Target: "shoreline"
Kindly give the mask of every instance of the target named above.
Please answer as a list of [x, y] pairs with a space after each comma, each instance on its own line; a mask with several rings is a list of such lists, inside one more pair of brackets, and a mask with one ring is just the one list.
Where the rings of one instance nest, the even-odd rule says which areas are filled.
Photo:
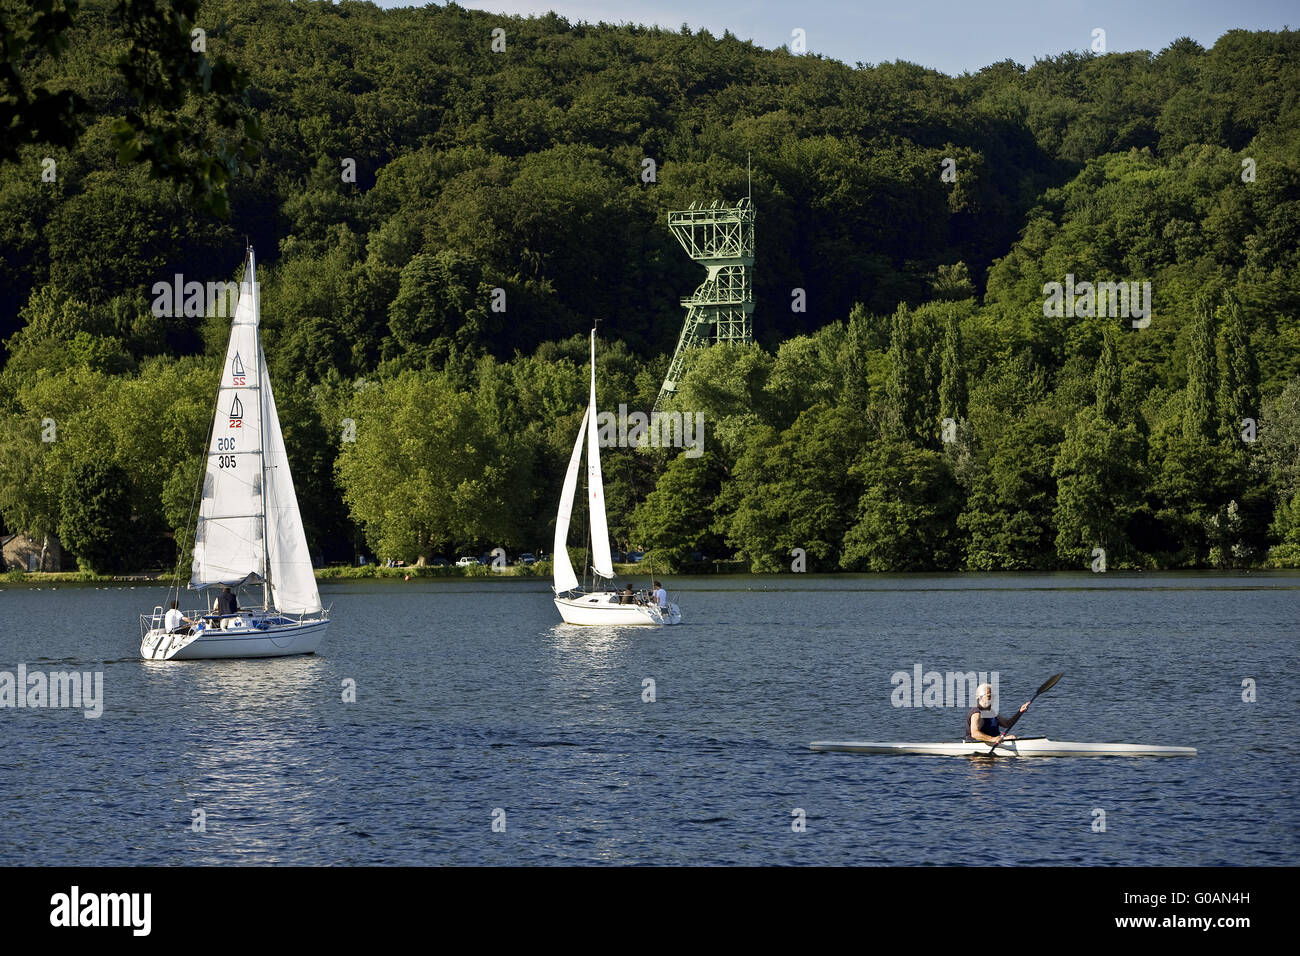
[[[551, 567], [549, 561], [527, 566], [516, 565], [498, 568], [482, 565], [463, 567], [453, 565], [388, 567], [379, 565], [335, 566], [314, 569], [316, 581], [387, 578], [471, 578], [489, 579], [501, 577], [550, 579]], [[169, 583], [175, 578], [172, 571], [147, 571], [113, 575], [79, 571], [41, 572], [0, 572], [0, 585], [36, 585], [66, 583], [108, 584], [119, 583]], [[711, 561], [677, 571], [668, 571], [660, 568], [653, 571], [657, 575], [695, 575], [749, 573], [748, 563], [740, 561]], [[615, 572], [621, 577], [650, 576], [652, 572], [648, 563], [614, 564]]]
[[[1030, 571], [964, 571], [852, 572], [751, 572], [745, 562], [707, 562], [707, 566], [671, 570], [658, 569], [653, 572], [644, 564], [615, 564], [614, 569], [618, 578], [745, 576], [754, 578], [921, 577], [940, 575], [948, 577], [1005, 577], [1010, 578], [1054, 576], [1131, 579], [1135, 577], [1179, 575], [1198, 576], [1277, 576], [1300, 575], [1300, 568], [1262, 567], [1227, 569], [1199, 568], [1165, 569], [1118, 569], [1101, 573], [1078, 570]], [[487, 566], [457, 567], [388, 567], [366, 565], [362, 566], [340, 566], [316, 569], [315, 576], [318, 581], [421, 578], [428, 579], [492, 579], [501, 578], [550, 580], [550, 566], [511, 567], [495, 570]], [[42, 572], [0, 573], [0, 587], [39, 587], [52, 584], [145, 584], [169, 585], [174, 579], [170, 572], [155, 571], [105, 576], [76, 571], [72, 572]]]

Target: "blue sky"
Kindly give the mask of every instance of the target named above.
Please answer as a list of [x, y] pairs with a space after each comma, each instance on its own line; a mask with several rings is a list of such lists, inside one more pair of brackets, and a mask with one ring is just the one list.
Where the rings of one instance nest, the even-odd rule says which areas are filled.
[[[890, 0], [806, 0], [799, 2], [764, 0], [549, 0], [458, 0], [463, 7], [528, 16], [553, 10], [570, 21], [650, 23], [676, 30], [684, 23], [721, 35], [724, 30], [768, 48], [789, 44], [794, 28], [805, 30], [808, 51], [850, 63], [907, 60], [957, 75], [1009, 58], [1030, 66], [1036, 57], [1090, 48], [1094, 28], [1105, 29], [1108, 53], [1142, 49], [1157, 52], [1179, 36], [1190, 36], [1208, 48], [1227, 29], [1277, 29], [1300, 26], [1300, 5], [1293, 0], [1183, 0]], [[423, 5], [406, 0], [378, 0], [383, 7]]]

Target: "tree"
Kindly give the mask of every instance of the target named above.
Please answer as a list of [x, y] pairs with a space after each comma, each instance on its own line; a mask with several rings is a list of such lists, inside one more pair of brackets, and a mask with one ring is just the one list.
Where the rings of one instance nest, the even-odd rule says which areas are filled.
[[93, 461], [75, 467], [65, 479], [60, 496], [61, 517], [57, 531], [64, 546], [76, 555], [82, 570], [103, 574], [119, 570], [132, 551], [131, 493], [127, 473], [116, 464], [99, 461]]
[[961, 557], [957, 521], [963, 502], [947, 461], [941, 453], [894, 439], [881, 439], [865, 448], [850, 473], [864, 485], [857, 507], [855, 521], [846, 534], [840, 565], [848, 570], [887, 571], [945, 570], [956, 568]]
[[70, 90], [52, 91], [43, 85], [33, 85], [26, 82], [20, 67], [31, 51], [42, 51], [56, 57], [67, 47], [67, 33], [72, 25], [78, 4], [75, 0], [29, 0], [22, 21], [13, 9], [0, 10], [0, 132], [0, 163], [16, 160], [20, 144], [34, 142], [62, 146], [71, 146], [78, 133], [77, 116], [87, 106], [84, 98]]
[[1176, 567], [1203, 566], [1209, 559], [1212, 538], [1225, 530], [1215, 518], [1233, 500], [1242, 496], [1246, 472], [1233, 447], [1197, 439], [1190, 440], [1183, 434], [1163, 429], [1154, 433], [1151, 444], [1151, 480], [1149, 497], [1154, 515], [1165, 537], [1170, 552], [1164, 562]]
[[1116, 351], [1116, 333], [1113, 326], [1108, 325], [1105, 330], [1101, 355], [1095, 370], [1094, 381], [1096, 392], [1096, 408], [1101, 417], [1111, 424], [1119, 425], [1120, 419], [1120, 394], [1121, 380], [1120, 369]]
[[1214, 318], [1209, 299], [1199, 295], [1194, 302], [1194, 318], [1191, 326], [1187, 373], [1187, 399], [1183, 427], [1184, 436], [1190, 441], [1211, 440], [1217, 435], [1217, 423], [1214, 404], [1217, 378], [1217, 354], [1215, 345]]
[[1281, 502], [1277, 509], [1274, 521], [1270, 530], [1279, 543], [1270, 551], [1269, 564], [1276, 567], [1300, 567], [1300, 492], [1293, 497]]
[[1056, 527], [1053, 519], [1058, 490], [1051, 468], [1065, 434], [1050, 409], [1039, 406], [1017, 420], [1003, 433], [986, 465], [977, 474], [965, 509], [957, 521], [968, 540], [964, 565], [970, 570], [985, 571], [1049, 570], [1058, 566], [1055, 550]]
[[1218, 406], [1222, 418], [1221, 437], [1225, 443], [1240, 450], [1249, 447], [1241, 440], [1246, 418], [1258, 421], [1260, 415], [1259, 370], [1240, 304], [1236, 297], [1229, 294], [1220, 312], [1222, 316], [1221, 333], [1225, 353], [1224, 374], [1219, 389]]
[[635, 510], [629, 523], [635, 540], [654, 552], [657, 561], [662, 555], [672, 567], [680, 567], [696, 550], [717, 558], [723, 542], [714, 531], [715, 521], [713, 502], [721, 482], [716, 453], [707, 453], [692, 459], [681, 453], [673, 457], [653, 490]]
[[1300, 375], [1289, 381], [1278, 396], [1265, 403], [1259, 431], [1259, 444], [1270, 484], [1276, 488], [1281, 500], [1289, 501], [1300, 492]]
[[855, 505], [861, 494], [861, 483], [851, 471], [865, 432], [861, 416], [841, 407], [819, 404], [803, 412], [790, 427], [781, 433], [763, 423], [753, 429], [718, 502], [726, 539], [740, 557], [750, 560], [752, 570], [770, 572], [790, 568], [792, 549], [803, 549], [808, 570], [831, 569], [839, 563], [845, 533], [851, 523]]
[[518, 519], [517, 489], [526, 480], [499, 425], [483, 418], [472, 394], [456, 390], [443, 374], [407, 371], [392, 379], [358, 391], [351, 415], [355, 422], [355, 442], [345, 443], [336, 465], [340, 487], [353, 519], [363, 527], [369, 544], [380, 558], [429, 559], [446, 547], [496, 546], [507, 538]]
[[941, 382], [939, 392], [939, 417], [960, 421], [965, 417], [967, 397], [966, 376], [962, 361], [962, 351], [959, 325], [955, 312], [951, 311], [945, 316], [945, 331], [941, 367]]
[[442, 252], [435, 255], [417, 255], [402, 271], [398, 292], [391, 305], [389, 324], [392, 334], [392, 346], [387, 353], [392, 356], [404, 355], [407, 362], [444, 362], [454, 345], [464, 349], [482, 341], [490, 323], [492, 287], [484, 283], [480, 270], [472, 260], [458, 253]]
[[907, 306], [901, 304], [893, 316], [888, 354], [888, 377], [886, 383], [886, 402], [885, 421], [893, 436], [922, 444], [935, 444], [934, 414], [930, 414], [933, 404], [927, 377], [928, 351], [925, 340], [921, 337], [916, 318]]
[[[118, 81], [135, 103], [113, 121], [112, 137], [122, 163], [145, 163], [153, 177], [167, 180], [191, 194], [197, 207], [220, 216], [229, 216], [228, 185], [234, 176], [247, 170], [261, 140], [261, 130], [250, 104], [247, 75], [226, 58], [206, 53], [206, 41], [224, 36], [225, 28], [199, 29], [196, 23], [201, 0], [116, 0], [115, 11], [122, 32], [115, 40], [125, 43], [115, 62]], [[16, 161], [20, 143], [43, 143], [70, 147], [97, 105], [73, 89], [52, 90], [26, 81], [23, 69], [30, 48], [55, 58], [65, 55], [80, 4], [75, 0], [36, 0], [28, 4], [23, 20], [6, 11], [0, 18], [0, 144], [0, 163]]]
[[1143, 464], [1145, 457], [1140, 437], [1132, 425], [1121, 428], [1106, 421], [1093, 406], [1081, 410], [1067, 428], [1052, 470], [1058, 489], [1053, 519], [1057, 528], [1056, 551], [1061, 561], [1068, 567], [1086, 567], [1094, 557], [1094, 549], [1103, 548], [1110, 567], [1137, 560], [1129, 540], [1129, 523], [1140, 507], [1140, 489], [1144, 486]]

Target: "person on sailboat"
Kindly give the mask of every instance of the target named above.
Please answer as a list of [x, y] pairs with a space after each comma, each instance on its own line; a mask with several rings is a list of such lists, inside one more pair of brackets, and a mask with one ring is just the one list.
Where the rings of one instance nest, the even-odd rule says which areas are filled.
[[[1016, 737], [1001, 729], [1007, 723], [998, 715], [990, 713], [993, 689], [989, 683], [979, 684], [976, 690], [977, 706], [968, 711], [966, 721], [965, 740], [996, 744], [1006, 740], [1015, 740]], [[1022, 715], [1031, 704], [1027, 701], [1018, 711]]]
[[653, 582], [654, 589], [652, 596], [657, 605], [662, 613], [667, 614], [669, 609], [669, 604], [666, 591], [658, 580]]
[[164, 619], [165, 630], [170, 634], [190, 634], [190, 626], [199, 622], [186, 618], [178, 608], [177, 600], [172, 600]]
[[217, 597], [214, 604], [214, 613], [223, 616], [232, 615], [236, 614], [239, 610], [236, 597], [229, 587], [225, 586]]
[[629, 582], [624, 588], [620, 595], [620, 604], [632, 604], [635, 602], [635, 598], [632, 587]]

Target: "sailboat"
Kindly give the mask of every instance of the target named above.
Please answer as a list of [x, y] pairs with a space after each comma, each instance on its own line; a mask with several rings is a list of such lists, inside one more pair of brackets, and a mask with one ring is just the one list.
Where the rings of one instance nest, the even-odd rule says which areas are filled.
[[567, 551], [567, 538], [575, 499], [584, 438], [587, 446], [587, 488], [594, 577], [606, 580], [614, 579], [608, 533], [598, 439], [595, 367], [595, 329], [591, 334], [590, 399], [576, 438], [563, 485], [556, 523], [553, 551], [553, 579], [554, 601], [564, 621], [569, 624], [607, 626], [664, 625], [681, 623], [679, 606], [670, 603], [665, 613], [651, 600], [636, 596], [627, 601], [624, 594], [612, 589], [600, 590], [594, 583], [591, 592], [581, 588]]
[[259, 297], [253, 251], [250, 246], [233, 320], [208, 444], [194, 542], [190, 588], [199, 590], [261, 586], [261, 605], [226, 614], [207, 609], [182, 613], [196, 623], [182, 631], [168, 632], [162, 606], [141, 617], [141, 657], [151, 660], [274, 657], [315, 653], [330, 623], [320, 601], [259, 334]]

